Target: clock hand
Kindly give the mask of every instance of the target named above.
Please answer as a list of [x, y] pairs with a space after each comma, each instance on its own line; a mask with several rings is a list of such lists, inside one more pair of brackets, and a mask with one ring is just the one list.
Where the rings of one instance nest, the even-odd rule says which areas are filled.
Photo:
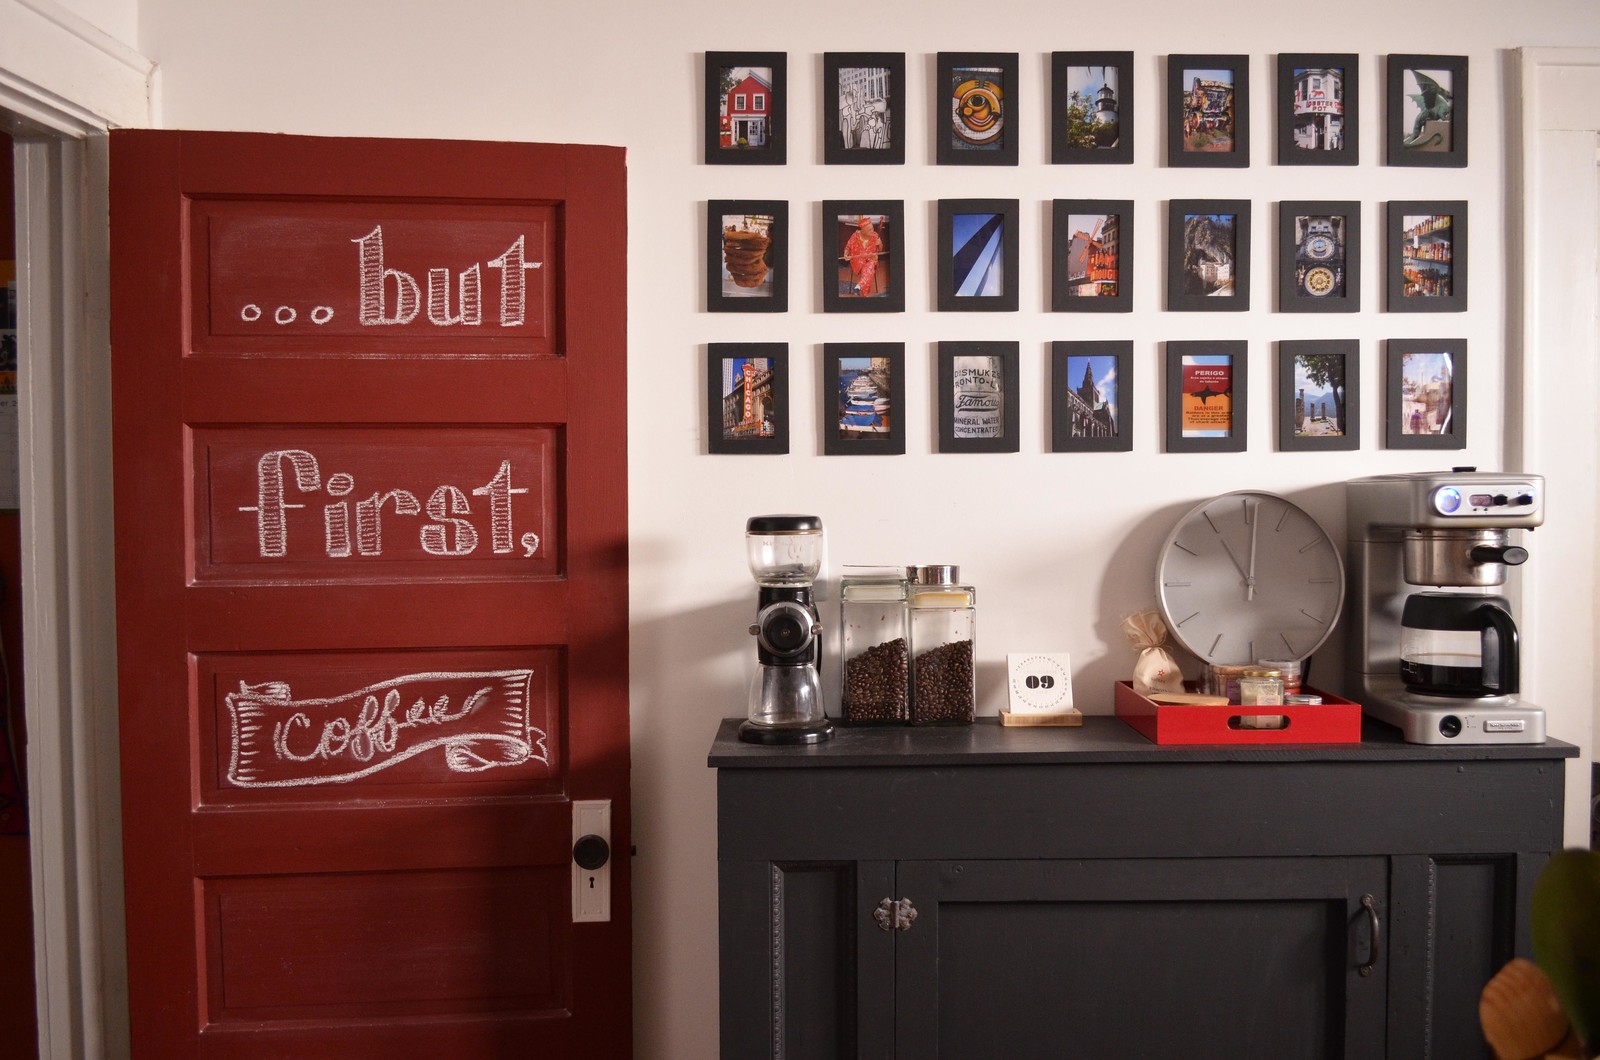
[[1219, 538], [1224, 549], [1235, 566], [1246, 580], [1247, 585], [1250, 582], [1251, 576], [1246, 570], [1245, 566], [1238, 558], [1229, 544], [1226, 537]]
[[1257, 549], [1257, 539], [1259, 524], [1259, 504], [1247, 506], [1247, 514], [1250, 518], [1251, 530], [1251, 538], [1248, 568], [1246, 572], [1247, 600], [1252, 600], [1255, 586], [1255, 573]]

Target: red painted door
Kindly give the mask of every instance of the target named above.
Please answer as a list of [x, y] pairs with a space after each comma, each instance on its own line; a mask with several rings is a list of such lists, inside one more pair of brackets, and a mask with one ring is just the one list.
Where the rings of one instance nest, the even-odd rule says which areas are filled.
[[[626, 1057], [631, 1047], [626, 586], [625, 167], [620, 148], [133, 131], [112, 133], [112, 313], [118, 646], [131, 1018], [136, 1057]], [[574, 866], [574, 839], [605, 836], [614, 855], [600, 868]]]

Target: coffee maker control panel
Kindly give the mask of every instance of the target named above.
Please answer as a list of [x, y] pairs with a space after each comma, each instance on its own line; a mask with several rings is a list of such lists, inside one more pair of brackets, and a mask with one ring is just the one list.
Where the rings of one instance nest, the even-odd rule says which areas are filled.
[[1482, 484], [1447, 484], [1436, 487], [1431, 494], [1431, 504], [1436, 514], [1447, 517], [1525, 517], [1535, 513], [1539, 506], [1538, 490], [1532, 482], [1496, 482], [1487, 488]]
[[1543, 476], [1520, 473], [1485, 472], [1459, 467], [1445, 471], [1390, 474], [1353, 480], [1346, 486], [1351, 541], [1391, 536], [1402, 532], [1432, 529], [1531, 529], [1543, 523]]

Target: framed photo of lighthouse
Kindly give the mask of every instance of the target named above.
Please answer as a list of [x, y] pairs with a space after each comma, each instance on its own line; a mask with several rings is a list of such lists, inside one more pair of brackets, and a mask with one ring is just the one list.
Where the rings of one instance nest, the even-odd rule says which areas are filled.
[[939, 52], [936, 63], [937, 74], [933, 94], [935, 102], [935, 159], [937, 165], [978, 165], [1017, 166], [1019, 157], [1018, 143], [1021, 127], [1017, 110], [1018, 80], [1018, 53]]
[[903, 343], [824, 343], [821, 398], [823, 450], [826, 455], [902, 455], [905, 451], [905, 348]]
[[779, 200], [711, 200], [707, 202], [705, 263], [707, 312], [785, 312], [788, 308], [788, 202]]
[[822, 203], [820, 252], [822, 307], [824, 312], [903, 312], [905, 303], [904, 208], [901, 200], [829, 200]]
[[783, 165], [786, 161], [786, 52], [739, 52], [707, 51], [704, 56], [704, 163], [722, 165]]
[[1132, 307], [1134, 202], [1130, 200], [1057, 200], [1052, 202], [1052, 310], [1058, 312], [1130, 312]]
[[1088, 52], [1052, 52], [1051, 65], [1051, 163], [1056, 164], [1131, 164], [1133, 160], [1135, 104], [1132, 51]]
[[1278, 342], [1279, 451], [1345, 451], [1359, 449], [1361, 403], [1359, 342], [1355, 340], [1302, 340]]
[[1051, 405], [1052, 411], [1052, 452], [1129, 452], [1132, 448], [1133, 396], [1132, 341], [1057, 341], [1052, 343]]
[[903, 165], [905, 160], [905, 54], [885, 52], [840, 53], [824, 53], [822, 128], [824, 132], [824, 164], [832, 164]]
[[1249, 62], [1248, 55], [1176, 54], [1168, 56], [1167, 166], [1175, 167], [1248, 168], [1250, 151]]
[[1386, 62], [1386, 100], [1385, 163], [1394, 166], [1459, 168], [1467, 166], [1468, 61], [1466, 56], [1402, 54], [1390, 54]]
[[706, 360], [707, 426], [708, 452], [714, 454], [785, 454], [789, 453], [788, 348], [787, 343], [708, 343]]
[[1359, 130], [1359, 60], [1356, 54], [1334, 53], [1281, 53], [1277, 58], [1276, 107], [1276, 158], [1278, 165], [1345, 166], [1358, 164]]

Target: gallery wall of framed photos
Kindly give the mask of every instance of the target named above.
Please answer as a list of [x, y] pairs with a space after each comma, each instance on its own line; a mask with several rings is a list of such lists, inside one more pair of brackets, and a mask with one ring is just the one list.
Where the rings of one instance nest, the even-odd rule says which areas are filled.
[[[1468, 61], [1463, 55], [1283, 52], [1266, 58], [1267, 83], [1252, 86], [1249, 54], [1137, 55], [1131, 52], [830, 52], [821, 54], [704, 52], [704, 164], [737, 166], [745, 199], [705, 198], [704, 312], [751, 314], [740, 343], [708, 343], [704, 451], [721, 454], [903, 455], [908, 435], [931, 437], [931, 452], [1019, 453], [1018, 406], [1045, 407], [1048, 452], [1246, 452], [1249, 448], [1247, 380], [1255, 363], [1257, 401], [1272, 402], [1275, 428], [1255, 441], [1286, 453], [1361, 449], [1362, 404], [1382, 401], [1380, 449], [1465, 449], [1468, 333], [1432, 317], [1438, 338], [1418, 338], [1406, 315], [1468, 311], [1468, 200], [1415, 195], [1450, 188], [1449, 171], [1468, 167]], [[820, 314], [889, 314], [950, 327], [924, 345], [882, 341], [882, 324], [840, 343], [838, 327], [813, 328]], [[916, 166], [951, 167], [958, 194], [927, 200], [856, 195], [853, 189], [893, 187], [892, 174]], [[1061, 321], [1059, 335], [1029, 351], [1006, 324], [1033, 297]], [[776, 166], [816, 166], [815, 200], [770, 199], [764, 173]], [[1063, 194], [1030, 202], [1018, 195], [1022, 159], [1044, 154]], [[1256, 167], [1290, 175], [1281, 198], [1238, 197], [1228, 172]], [[1314, 196], [1344, 186], [1338, 166], [1383, 173], [1381, 199]], [[1118, 166], [1162, 172], [1164, 196], [1125, 198]], [[1165, 322], [1150, 359], [1116, 331], [1136, 315]], [[789, 62], [820, 60], [820, 91], [803, 98], [789, 92]], [[789, 378], [792, 347], [826, 348], [814, 380]], [[791, 423], [789, 394], [814, 387], [816, 424]], [[1283, 320], [1281, 338], [1247, 340], [1234, 320]], [[1159, 136], [1136, 134], [1140, 97], [1160, 100]], [[813, 269], [791, 269], [797, 231], [818, 249]], [[1160, 263], [1137, 253], [1137, 231], [1159, 228]], [[1157, 432], [1139, 437], [1134, 403], [1160, 408]], [[1356, 320], [1395, 320], [1391, 333], [1376, 340]], [[790, 142], [792, 126], [815, 127], [819, 143]], [[1376, 92], [1365, 89], [1361, 73], [1374, 64], [1383, 72]], [[1381, 297], [1362, 296], [1366, 276], [1381, 278]], [[1378, 150], [1363, 141], [1363, 128], [1381, 130]], [[1364, 215], [1382, 237], [1363, 239]], [[921, 99], [907, 89], [926, 72]], [[1035, 208], [1045, 224], [1023, 220]]]

